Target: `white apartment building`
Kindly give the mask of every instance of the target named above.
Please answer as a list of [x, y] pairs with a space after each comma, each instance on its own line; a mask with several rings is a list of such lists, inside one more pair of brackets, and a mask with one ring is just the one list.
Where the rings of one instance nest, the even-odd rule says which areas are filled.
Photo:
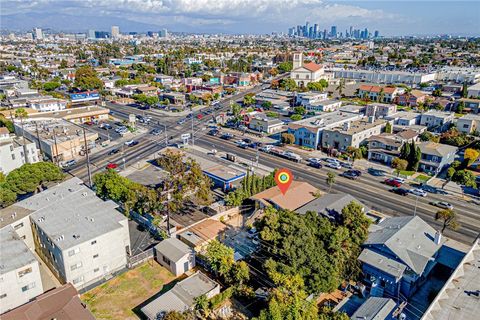
[[393, 84], [397, 83], [414, 84], [419, 84], [423, 82], [428, 82], [436, 80], [436, 72], [428, 73], [418, 73], [398, 71], [390, 71], [368, 70], [362, 70], [337, 68], [333, 68], [329, 70], [333, 72], [335, 78], [342, 78], [374, 83]]
[[454, 120], [455, 116], [453, 112], [448, 112], [433, 110], [429, 110], [421, 115], [420, 121], [420, 125], [427, 126], [430, 130], [434, 130], [440, 132], [447, 130], [450, 125]]
[[[20, 219], [11, 218], [14, 212], [20, 218], [29, 217], [35, 250], [61, 283], [72, 283], [78, 290], [99, 281], [110, 274], [125, 268], [127, 262], [127, 257], [130, 253], [130, 242], [128, 224], [128, 219], [116, 210], [117, 205], [111, 201], [104, 201], [99, 198], [77, 178], [72, 178], [0, 211], [3, 223], [7, 223], [11, 226], [20, 224]], [[26, 237], [25, 244], [29, 241]]]
[[34, 255], [11, 226], [0, 229], [0, 314], [17, 307], [28, 302], [35, 297], [43, 293], [43, 286], [40, 274], [39, 264]]
[[67, 105], [67, 101], [65, 100], [49, 97], [38, 97], [40, 98], [27, 99], [27, 105], [30, 109], [31, 108], [40, 112], [44, 112], [53, 111], [53, 112], [63, 110], [65, 109]]
[[480, 115], [478, 114], [467, 114], [458, 119], [457, 120], [456, 124], [458, 131], [459, 131], [466, 134], [479, 133], [480, 133]]
[[20, 167], [26, 163], [35, 163], [40, 161], [40, 157], [38, 149], [36, 147], [35, 143], [21, 137], [10, 136], [7, 129], [2, 127], [0, 130], [0, 172], [6, 175], [13, 170]]

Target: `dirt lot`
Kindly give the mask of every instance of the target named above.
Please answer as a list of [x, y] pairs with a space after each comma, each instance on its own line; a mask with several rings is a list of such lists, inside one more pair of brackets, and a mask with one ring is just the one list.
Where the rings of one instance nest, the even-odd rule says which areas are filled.
[[95, 288], [81, 296], [81, 300], [86, 303], [88, 308], [94, 315], [99, 320], [103, 319], [107, 320], [122, 319], [139, 319], [137, 315], [133, 312], [133, 309], [149, 298], [156, 294], [175, 279], [174, 275], [154, 261], [151, 260], [115, 278], [114, 278], [100, 286]]

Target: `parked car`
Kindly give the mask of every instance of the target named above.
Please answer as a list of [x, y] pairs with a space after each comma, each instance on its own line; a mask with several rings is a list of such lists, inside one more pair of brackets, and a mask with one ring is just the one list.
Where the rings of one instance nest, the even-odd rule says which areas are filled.
[[266, 145], [261, 147], [260, 146], [259, 150], [264, 152], [268, 152], [274, 147], [271, 145]]
[[154, 129], [149, 133], [151, 134], [155, 136], [156, 136], [160, 135], [163, 131], [164, 130], [158, 129]]
[[385, 176], [385, 172], [384, 171], [372, 168], [369, 168], [368, 171], [368, 173], [374, 176]]
[[392, 178], [388, 178], [390, 179], [387, 179], [383, 182], [387, 185], [392, 186], [397, 188], [401, 187], [402, 183], [401, 183], [398, 181]]
[[112, 126], [110, 124], [106, 123], [102, 123], [101, 125], [100, 123], [100, 128], [105, 129], [103, 130], [108, 130], [112, 129]]
[[224, 134], [219, 138], [226, 140], [230, 140], [234, 138], [234, 136], [232, 134], [226, 133]]
[[424, 197], [428, 196], [427, 195], [427, 192], [421, 189], [414, 188], [416, 189], [411, 189], [410, 192], [411, 193], [417, 196]]
[[353, 174], [357, 175], [359, 178], [362, 174], [363, 173], [359, 170], [353, 169], [347, 171], [350, 172]]
[[340, 165], [345, 168], [350, 169], [354, 168], [353, 167], [351, 163], [345, 162], [340, 162]]
[[65, 162], [62, 166], [64, 168], [68, 168], [75, 165], [77, 163], [76, 160], [72, 159], [73, 160], [69, 160]]
[[315, 162], [319, 163], [320, 161], [320, 159], [318, 158], [309, 158], [305, 160], [309, 163], [311, 162]]
[[336, 169], [338, 169], [336, 170], [341, 169], [341, 167], [340, 163], [336, 162], [328, 162], [326, 166], [330, 168]]
[[147, 110], [151, 108], [149, 105], [142, 105], [137, 108], [140, 110]]
[[114, 169], [118, 168], [118, 164], [114, 163], [109, 163], [106, 167], [106, 169], [110, 169], [114, 170]]
[[108, 155], [111, 155], [119, 153], [121, 151], [118, 149], [111, 149], [113, 150], [109, 151]]
[[248, 144], [252, 143], [252, 140], [248, 138], [244, 138], [243, 141]]
[[88, 121], [86, 122], [83, 123], [89, 126], [91, 126], [95, 123], [92, 121]]
[[440, 208], [445, 209], [453, 210], [453, 205], [447, 202], [443, 201], [436, 201], [434, 202], [430, 202], [430, 204]]
[[399, 195], [406, 196], [409, 194], [409, 190], [408, 190], [404, 188], [401, 188], [395, 187], [389, 190], [389, 191]]
[[248, 145], [246, 142], [240, 140], [236, 142], [237, 145], [242, 148], [245, 149], [249, 146]]
[[322, 160], [328, 163], [338, 163], [339, 165], [339, 161], [337, 159], [329, 158], [323, 158]]
[[186, 119], [182, 119], [178, 121], [177, 124], [182, 125], [186, 122]]
[[402, 184], [405, 183], [406, 180], [404, 178], [396, 177], [392, 179], [396, 180], [394, 181], [397, 181]]

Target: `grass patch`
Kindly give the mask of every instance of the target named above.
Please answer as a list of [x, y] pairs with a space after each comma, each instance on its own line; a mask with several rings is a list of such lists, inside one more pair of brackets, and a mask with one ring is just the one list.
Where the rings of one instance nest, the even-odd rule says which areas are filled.
[[406, 176], [408, 177], [414, 174], [416, 172], [414, 171], [400, 170], [399, 173], [399, 175]]
[[81, 300], [85, 302], [88, 308], [98, 320], [123, 319], [139, 319], [133, 309], [166, 287], [175, 279], [174, 275], [154, 261], [150, 260], [139, 266], [122, 274], [99, 286], [81, 295]]
[[414, 179], [417, 181], [422, 183], [426, 183], [431, 177], [427, 175], [420, 174]]

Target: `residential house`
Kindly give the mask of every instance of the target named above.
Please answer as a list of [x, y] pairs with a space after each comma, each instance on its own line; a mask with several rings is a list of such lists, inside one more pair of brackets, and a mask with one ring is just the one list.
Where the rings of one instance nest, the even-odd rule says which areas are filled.
[[290, 78], [294, 80], [297, 85], [301, 87], [306, 87], [308, 83], [312, 82], [316, 82], [322, 79], [328, 79], [330, 76], [326, 74], [322, 65], [319, 65], [314, 62], [304, 63], [303, 58], [303, 53], [299, 52], [293, 53], [293, 68], [290, 74]]
[[480, 98], [480, 82], [479, 82], [467, 88], [467, 97], [470, 98]]
[[130, 250], [130, 241], [128, 227], [128, 219], [115, 209], [119, 206], [111, 201], [103, 201], [79, 179], [75, 177], [34, 195], [0, 211], [0, 216], [4, 210], [18, 212], [20, 216], [28, 214], [33, 235], [35, 250], [58, 279], [63, 283], [71, 282], [76, 288], [83, 288], [96, 282], [100, 281], [110, 274], [125, 268]]
[[458, 119], [457, 120], [456, 126], [458, 130], [459, 131], [466, 134], [480, 133], [480, 115], [478, 114], [467, 114]]
[[430, 96], [426, 93], [422, 91], [418, 90], [413, 90], [409, 93], [404, 93], [398, 96], [396, 100], [396, 103], [403, 106], [410, 106], [415, 107], [421, 104], [425, 103], [426, 99]]
[[385, 164], [390, 166], [394, 158], [399, 157], [401, 148], [404, 143], [409, 143], [417, 140], [418, 134], [416, 131], [407, 129], [407, 130], [402, 131], [395, 134], [386, 133], [382, 133], [378, 135], [371, 136], [368, 140], [368, 160], [381, 162]]
[[249, 127], [252, 130], [265, 133], [270, 134], [283, 130], [283, 121], [277, 118], [271, 118], [267, 116], [263, 113], [257, 113], [250, 118]]
[[457, 100], [459, 104], [460, 103], [463, 103], [464, 105], [464, 111], [467, 112], [478, 114], [480, 111], [480, 99], [460, 98], [462, 99]]
[[144, 94], [148, 96], [156, 96], [158, 92], [158, 88], [153, 86], [138, 86], [136, 90], [136, 93], [140, 94]]
[[340, 100], [320, 100], [307, 104], [305, 109], [309, 112], [317, 112], [315, 113], [322, 112], [332, 112], [338, 110], [342, 105], [342, 101]]
[[362, 119], [350, 122], [345, 122], [342, 126], [338, 126], [333, 128], [324, 130], [322, 137], [322, 149], [334, 149], [342, 152], [346, 151], [348, 147], [353, 147], [358, 148], [361, 144], [365, 142], [372, 136], [380, 134], [383, 130], [387, 121], [378, 119], [376, 121], [373, 117], [369, 117], [368, 120]]
[[178, 276], [192, 269], [195, 265], [195, 253], [192, 248], [188, 246], [183, 242], [176, 238], [168, 238], [158, 243], [154, 248], [155, 256], [155, 260], [167, 269], [176, 276]]
[[384, 118], [393, 114], [396, 113], [397, 109], [396, 105], [392, 104], [374, 103], [370, 104], [368, 104], [366, 108], [366, 114], [364, 114], [368, 117], [372, 116], [376, 118]]
[[421, 116], [421, 114], [420, 113], [404, 111], [400, 111], [389, 115], [385, 117], [385, 120], [392, 121], [395, 125], [404, 126], [410, 126], [419, 124]]
[[15, 309], [1, 315], [2, 320], [44, 320], [48, 319], [67, 320], [73, 319], [80, 320], [95, 320], [95, 318], [80, 299], [77, 291], [72, 284], [69, 283], [40, 295], [33, 299], [29, 302]]
[[421, 115], [420, 124], [429, 128], [429, 130], [433, 130], [437, 132], [442, 132], [448, 129], [453, 122], [455, 118], [454, 112], [448, 112], [433, 110], [429, 110]]
[[172, 76], [165, 75], [159, 74], [161, 75], [156, 75], [154, 79], [155, 82], [158, 82], [164, 86], [169, 86], [173, 84], [174, 77]]
[[441, 234], [417, 216], [387, 218], [376, 225], [372, 225], [367, 239], [363, 245], [363, 249], [358, 259], [362, 264], [362, 270], [364, 277], [363, 282], [367, 284], [370, 296], [388, 297], [401, 295], [407, 297], [411, 296], [425, 280], [435, 265], [439, 250], [443, 242]]
[[333, 112], [328, 112], [312, 117], [293, 122], [288, 125], [288, 133], [295, 135], [295, 143], [296, 145], [308, 147], [314, 149], [318, 149], [321, 145], [323, 135], [326, 130], [344, 125], [346, 123], [361, 119], [364, 115], [346, 112], [337, 111]]
[[4, 127], [0, 127], [0, 172], [6, 175], [15, 169], [20, 167], [26, 163], [35, 163], [40, 161], [41, 159], [40, 155], [35, 143], [25, 138], [18, 137], [14, 135], [10, 136], [8, 129]]
[[284, 195], [277, 186], [268, 189], [254, 195], [249, 199], [254, 201], [257, 208], [262, 209], [271, 206], [277, 209], [288, 210], [294, 211], [315, 199], [319, 191], [317, 188], [305, 182], [293, 181], [292, 182], [287, 192]]
[[150, 320], [155, 320], [162, 319], [165, 314], [171, 311], [182, 312], [195, 309], [196, 298], [204, 295], [208, 300], [220, 293], [220, 285], [199, 270], [197, 272], [185, 279], [175, 284], [173, 288], [147, 304], [141, 308], [142, 313]]
[[419, 170], [430, 173], [435, 174], [439, 173], [453, 162], [458, 148], [453, 146], [427, 141], [428, 142], [423, 142], [418, 145], [420, 149], [421, 153], [421, 157], [419, 166]]
[[212, 219], [206, 219], [202, 221], [177, 234], [177, 238], [187, 245], [192, 248], [197, 252], [201, 252], [206, 246], [211, 241], [218, 238], [222, 234], [226, 231], [227, 227], [222, 223], [216, 220]]
[[186, 103], [186, 98], [184, 93], [170, 92], [166, 93], [163, 93], [162, 96], [163, 100], [168, 99], [170, 103], [177, 105], [182, 105]]
[[369, 297], [355, 312], [350, 319], [355, 320], [395, 320], [398, 318], [393, 315], [397, 309], [397, 305], [395, 301], [389, 298], [375, 297]]
[[0, 289], [0, 314], [26, 303], [43, 292], [43, 288], [38, 261], [33, 254], [19, 236], [13, 227], [9, 226], [0, 229]]
[[402, 89], [395, 87], [384, 87], [372, 85], [361, 85], [358, 92], [358, 97], [364, 99], [362, 98], [367, 98], [372, 101], [375, 101], [383, 103], [393, 103], [399, 94], [403, 93]]
[[326, 100], [328, 97], [328, 93], [324, 92], [301, 92], [296, 94], [296, 104], [299, 104], [305, 107], [306, 107], [311, 104], [316, 102]]
[[315, 212], [321, 215], [330, 219], [340, 221], [342, 213], [343, 208], [352, 202], [355, 202], [361, 205], [364, 213], [370, 212], [370, 208], [366, 207], [358, 200], [352, 196], [348, 194], [336, 194], [332, 193], [330, 194], [325, 194], [309, 202], [301, 207], [294, 211], [300, 214], [305, 214], [310, 211]]

